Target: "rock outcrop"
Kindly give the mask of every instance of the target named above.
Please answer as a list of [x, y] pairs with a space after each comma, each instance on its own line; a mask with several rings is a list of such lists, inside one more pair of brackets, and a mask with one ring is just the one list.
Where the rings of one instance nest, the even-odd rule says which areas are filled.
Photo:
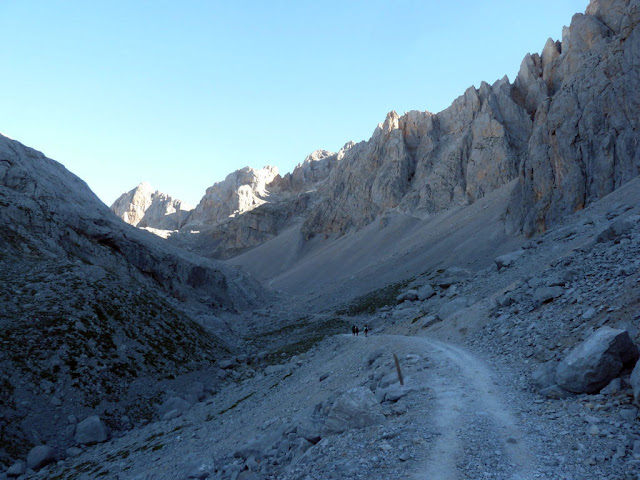
[[238, 215], [251, 210], [267, 202], [272, 192], [269, 186], [278, 176], [278, 167], [267, 166], [259, 170], [248, 167], [238, 170], [228, 175], [223, 182], [216, 182], [213, 186], [209, 187], [200, 202], [193, 211], [185, 227], [197, 230], [204, 225], [214, 225], [226, 220], [233, 215]]
[[511, 229], [529, 234], [543, 231], [567, 215], [608, 194], [637, 175], [640, 167], [640, 135], [638, 111], [640, 104], [640, 3], [636, 0], [592, 0], [584, 14], [575, 14], [569, 28], [564, 30], [562, 43], [548, 42], [541, 56], [535, 55], [525, 58], [513, 88], [515, 97], [531, 116], [533, 125], [527, 151], [519, 168], [519, 185], [512, 200], [508, 220]]
[[210, 187], [179, 233], [171, 236], [170, 240], [180, 246], [214, 258], [227, 258], [272, 239], [299, 218], [305, 218], [310, 207], [318, 200], [317, 188], [325, 182], [334, 168], [354, 144], [348, 143], [337, 153], [319, 150], [313, 152], [291, 172], [281, 177], [274, 166], [257, 170], [247, 167], [230, 174], [223, 182], [219, 182]]
[[369, 140], [353, 147], [326, 183], [321, 201], [310, 213], [303, 228], [306, 238], [321, 232], [343, 233], [364, 226], [391, 208], [417, 216], [430, 215], [456, 206], [468, 204], [518, 177], [519, 182], [511, 201], [507, 221], [510, 230], [530, 235], [544, 230], [569, 214], [602, 197], [637, 175], [640, 163], [640, 138], [637, 113], [640, 102], [640, 38], [638, 1], [624, 0], [592, 0], [585, 14], [575, 15], [561, 42], [549, 39], [541, 54], [526, 55], [513, 85], [505, 77], [491, 85], [484, 83], [478, 89], [471, 87], [447, 109], [437, 114], [413, 111], [401, 116], [392, 111]]
[[135, 188], [121, 195], [110, 207], [113, 212], [128, 224], [142, 228], [146, 227], [163, 230], [177, 230], [182, 227], [188, 218], [193, 207], [189, 206], [180, 200], [174, 199], [168, 195], [154, 190], [148, 183], [144, 182]]
[[339, 168], [333, 171], [323, 190], [323, 198], [311, 212], [304, 225], [304, 233], [307, 238], [318, 232], [342, 233], [364, 226], [386, 211], [394, 208], [413, 215], [427, 216], [458, 205], [464, 205], [474, 201], [516, 177], [520, 160], [525, 151], [532, 124], [530, 117], [511, 97], [511, 87], [506, 77], [491, 86], [485, 83], [478, 89], [471, 87], [447, 109], [438, 114], [414, 111], [401, 116], [392, 111], [383, 123], [378, 126], [370, 140], [353, 146], [346, 154]]

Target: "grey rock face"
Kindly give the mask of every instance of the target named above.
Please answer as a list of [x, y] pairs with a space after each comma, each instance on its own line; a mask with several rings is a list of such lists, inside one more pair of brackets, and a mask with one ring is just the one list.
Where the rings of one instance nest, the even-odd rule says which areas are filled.
[[99, 416], [94, 415], [87, 418], [79, 423], [76, 428], [75, 439], [78, 444], [84, 445], [88, 445], [105, 442], [107, 440], [108, 436], [107, 428], [101, 420]]
[[317, 188], [318, 184], [325, 181], [336, 164], [344, 155], [345, 148], [350, 148], [351, 144], [347, 144], [339, 153], [335, 153], [324, 150], [317, 150], [308, 155], [302, 163], [298, 164], [292, 173], [285, 175], [279, 184], [282, 189], [288, 189], [294, 192], [300, 192], [310, 188]]
[[396, 208], [409, 213], [427, 215], [444, 210], [456, 205], [464, 205], [474, 201], [516, 177], [519, 156], [525, 150], [532, 123], [524, 109], [518, 106], [511, 97], [509, 82], [503, 79], [490, 86], [484, 82], [479, 89], [470, 88], [446, 110], [436, 115], [426, 112], [412, 111], [400, 117], [396, 112], [389, 113], [383, 123], [379, 124], [370, 140], [353, 146], [346, 154], [338, 169], [334, 169], [322, 190], [323, 198], [310, 213], [303, 228], [306, 238], [320, 232], [344, 233], [353, 228], [360, 228], [388, 209]]
[[213, 225], [226, 220], [232, 215], [240, 214], [252, 210], [266, 202], [270, 194], [269, 185], [279, 176], [277, 167], [267, 166], [259, 170], [248, 167], [238, 170], [228, 175], [224, 181], [216, 183], [208, 189], [198, 205], [193, 211], [185, 226], [189, 228], [197, 229], [204, 225]]
[[520, 169], [519, 185], [511, 201], [509, 220], [514, 228], [528, 234], [543, 231], [567, 215], [604, 196], [637, 175], [639, 134], [638, 115], [628, 115], [629, 108], [636, 109], [640, 101], [639, 77], [640, 53], [640, 33], [637, 3], [623, 0], [591, 1], [586, 15], [576, 14], [558, 52], [549, 43], [542, 55], [544, 61], [523, 65], [523, 80], [513, 85], [535, 122]]
[[[207, 257], [226, 258], [236, 255], [248, 249], [272, 239], [288, 226], [298, 217], [305, 216], [308, 209], [316, 200], [318, 186], [324, 183], [330, 173], [352, 145], [350, 142], [337, 153], [319, 150], [312, 153], [290, 173], [282, 177], [277, 174], [277, 167], [268, 167], [258, 170], [247, 167], [230, 174], [223, 182], [219, 182], [210, 187], [182, 229], [182, 235], [172, 236], [170, 240], [183, 244]], [[192, 234], [193, 230], [200, 232], [195, 238]]]
[[558, 364], [556, 380], [559, 386], [566, 390], [577, 393], [595, 393], [605, 386], [620, 373], [624, 365], [638, 359], [638, 350], [629, 337], [628, 332], [607, 327], [602, 327], [595, 332], [587, 339], [572, 350], [565, 359]]
[[135, 188], [121, 195], [110, 207], [113, 212], [128, 224], [139, 227], [147, 227], [164, 230], [176, 230], [182, 227], [188, 218], [193, 207], [189, 206], [180, 200], [174, 199], [168, 195], [154, 190], [146, 183], [142, 183]]
[[45, 445], [40, 445], [31, 449], [27, 457], [27, 467], [36, 471], [56, 461], [55, 451], [52, 447]]
[[336, 433], [340, 433], [350, 429], [359, 428], [363, 428], [383, 422], [385, 418], [382, 412], [382, 408], [369, 388], [362, 387], [356, 387], [338, 397], [330, 410], [324, 426], [324, 431], [329, 434]]

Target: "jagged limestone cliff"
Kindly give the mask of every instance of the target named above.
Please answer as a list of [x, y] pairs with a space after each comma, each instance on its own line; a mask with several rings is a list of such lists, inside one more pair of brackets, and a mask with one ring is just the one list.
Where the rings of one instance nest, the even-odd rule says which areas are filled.
[[131, 225], [143, 228], [147, 227], [164, 230], [176, 230], [182, 227], [188, 218], [193, 208], [181, 201], [158, 191], [154, 191], [148, 183], [144, 182], [130, 191], [121, 195], [110, 207], [115, 214]]
[[207, 232], [197, 249], [211, 255], [232, 255], [273, 238], [295, 219], [303, 222], [301, 230], [306, 240], [317, 234], [341, 234], [360, 229], [391, 210], [424, 219], [452, 208], [471, 204], [491, 192], [517, 179], [505, 219], [507, 231], [529, 235], [541, 232], [567, 215], [606, 195], [639, 174], [640, 165], [638, 117], [640, 102], [640, 57], [639, 0], [592, 0], [584, 14], [575, 14], [569, 27], [564, 28], [561, 41], [548, 40], [540, 54], [526, 54], [513, 84], [506, 77], [490, 85], [484, 82], [477, 88], [471, 87], [448, 108], [438, 113], [411, 111], [401, 116], [392, 111], [368, 141], [347, 145], [337, 154], [317, 150], [292, 173], [280, 178], [272, 166], [263, 170], [243, 169], [210, 188], [186, 225]]

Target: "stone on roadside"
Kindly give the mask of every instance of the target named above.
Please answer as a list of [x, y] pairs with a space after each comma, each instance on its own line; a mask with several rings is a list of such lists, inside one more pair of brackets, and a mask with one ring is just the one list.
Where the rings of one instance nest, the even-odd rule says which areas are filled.
[[325, 422], [324, 431], [329, 434], [336, 433], [341, 433], [350, 429], [364, 428], [381, 423], [385, 420], [381, 405], [379, 404], [371, 390], [365, 387], [356, 387], [339, 396], [330, 409], [328, 417]]
[[164, 417], [169, 415], [168, 414], [172, 413], [171, 418], [174, 418], [183, 414], [191, 408], [192, 404], [188, 401], [180, 397], [175, 396], [167, 399], [158, 409], [158, 416], [164, 420], [169, 419]]
[[215, 473], [215, 467], [214, 462], [210, 461], [202, 461], [193, 463], [186, 468], [186, 473], [183, 479], [186, 480], [194, 479], [201, 480], [206, 479], [212, 477]]
[[322, 436], [321, 434], [322, 428], [321, 422], [313, 416], [309, 415], [302, 418], [299, 418], [297, 423], [296, 430], [297, 434], [304, 439], [312, 444], [317, 444], [321, 440]]
[[601, 243], [617, 239], [617, 238], [630, 232], [630, 230], [634, 227], [635, 223], [632, 219], [616, 219], [606, 228], [599, 234], [597, 238], [597, 242]]
[[52, 447], [45, 445], [40, 445], [31, 449], [27, 457], [27, 468], [29, 468], [36, 471], [56, 461], [55, 451]]
[[83, 453], [83, 450], [81, 448], [75, 447], [70, 447], [67, 449], [66, 450], [65, 454], [66, 452], [67, 457], [75, 457]]
[[494, 261], [495, 261], [498, 270], [499, 270], [513, 266], [518, 259], [526, 252], [521, 249], [509, 253], [496, 257]]
[[418, 299], [419, 301], [423, 301], [428, 299], [436, 295], [436, 293], [432, 286], [428, 284], [427, 284], [425, 285], [424, 285], [418, 289]]
[[558, 365], [556, 372], [556, 380], [559, 386], [566, 390], [578, 393], [595, 393], [605, 386], [613, 379], [618, 376], [624, 365], [638, 359], [638, 349], [631, 340], [627, 331], [603, 327], [597, 330], [584, 341], [575, 347]]
[[429, 315], [424, 317], [420, 320], [420, 324], [422, 328], [428, 328], [440, 322], [442, 320], [437, 316], [433, 315]]
[[411, 302], [416, 301], [419, 299], [419, 295], [417, 290], [412, 289], [399, 295], [396, 299], [396, 304], [401, 304], [406, 301]]
[[556, 374], [557, 362], [546, 362], [539, 365], [532, 373], [531, 377], [532, 383], [536, 386], [539, 391], [547, 388], [552, 386], [556, 384]]
[[635, 400], [638, 401], [640, 398], [640, 362], [637, 362], [632, 372], [630, 379], [630, 383], [632, 387]]
[[405, 385], [403, 386], [396, 384], [392, 384], [385, 388], [378, 388], [375, 393], [376, 398], [380, 403], [385, 402], [396, 402], [405, 396], [410, 393], [411, 389]]
[[437, 285], [443, 288], [447, 288], [454, 284], [463, 282], [471, 277], [471, 272], [465, 269], [458, 267], [450, 267], [442, 273], [442, 275], [437, 280]]
[[7, 477], [9, 478], [13, 478], [18, 477], [22, 475], [26, 472], [26, 464], [23, 460], [18, 460], [5, 472]]
[[543, 286], [538, 288], [534, 291], [533, 298], [535, 306], [538, 307], [543, 304], [548, 303], [552, 301], [556, 298], [560, 296], [564, 293], [564, 289], [558, 286], [550, 287]]
[[574, 394], [562, 388], [556, 384], [550, 386], [540, 390], [540, 394], [548, 398], [555, 399], [562, 399], [570, 397], [574, 395]]
[[108, 437], [107, 428], [101, 420], [99, 416], [94, 415], [89, 417], [77, 424], [75, 436], [76, 443], [83, 445], [88, 445], [105, 442]]
[[614, 378], [609, 384], [600, 391], [601, 394], [615, 394], [620, 392], [621, 390], [621, 379], [619, 378]]
[[468, 306], [468, 299], [461, 297], [450, 301], [442, 305], [438, 310], [438, 314], [437, 314], [440, 319], [445, 320], [454, 314]]
[[367, 362], [369, 366], [373, 364], [376, 360], [382, 356], [385, 352], [383, 349], [377, 349], [372, 352], [368, 355]]

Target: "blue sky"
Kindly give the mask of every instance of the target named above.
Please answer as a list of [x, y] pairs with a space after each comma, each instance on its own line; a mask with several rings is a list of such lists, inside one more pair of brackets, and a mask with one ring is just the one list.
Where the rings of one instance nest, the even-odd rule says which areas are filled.
[[242, 166], [278, 165], [281, 174], [292, 170], [307, 154], [319, 148], [337, 151], [345, 142], [366, 140], [389, 111], [428, 110], [435, 113], [445, 108], [469, 86], [493, 82], [506, 74], [513, 81], [526, 52], [541, 52], [547, 37], [558, 39], [574, 13], [585, 11], [588, 0], [488, 1], [304, 1], [157, 1], [62, 1], [0, 0], [0, 42], [3, 47], [0, 81], [2, 100], [1, 132], [58, 160], [87, 183], [107, 205], [142, 181], [195, 206], [208, 187]]

